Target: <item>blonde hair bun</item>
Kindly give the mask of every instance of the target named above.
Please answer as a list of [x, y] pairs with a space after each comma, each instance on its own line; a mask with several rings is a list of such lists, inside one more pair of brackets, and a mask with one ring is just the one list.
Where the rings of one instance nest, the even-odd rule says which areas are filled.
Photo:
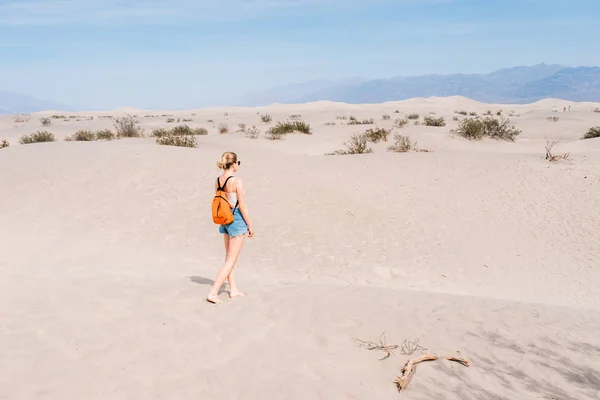
[[217, 167], [220, 169], [226, 170], [230, 168], [236, 163], [237, 163], [237, 157], [236, 153], [232, 152], [225, 152], [217, 163]]

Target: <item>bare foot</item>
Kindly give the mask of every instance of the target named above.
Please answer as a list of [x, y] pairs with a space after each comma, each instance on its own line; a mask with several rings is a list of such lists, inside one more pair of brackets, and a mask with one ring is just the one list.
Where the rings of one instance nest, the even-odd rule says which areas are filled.
[[232, 291], [229, 296], [231, 297], [229, 298], [242, 297], [246, 295], [246, 294], [242, 292], [238, 291]]
[[222, 300], [219, 299], [218, 296], [208, 295], [206, 299], [209, 302], [215, 304], [222, 303]]

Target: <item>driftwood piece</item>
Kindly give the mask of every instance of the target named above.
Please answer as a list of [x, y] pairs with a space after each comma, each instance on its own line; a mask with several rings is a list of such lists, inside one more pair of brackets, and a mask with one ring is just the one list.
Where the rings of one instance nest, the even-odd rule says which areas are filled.
[[469, 361], [463, 358], [454, 357], [450, 356], [451, 357], [446, 357], [446, 361], [447, 360], [459, 363], [463, 365], [463, 366], [470, 367], [470, 365]]
[[401, 371], [402, 375], [397, 378], [394, 382], [396, 385], [399, 392], [403, 390], [408, 384], [416, 364], [426, 361], [433, 361], [438, 359], [438, 357], [434, 355], [425, 355], [420, 357], [413, 359], [407, 361]]

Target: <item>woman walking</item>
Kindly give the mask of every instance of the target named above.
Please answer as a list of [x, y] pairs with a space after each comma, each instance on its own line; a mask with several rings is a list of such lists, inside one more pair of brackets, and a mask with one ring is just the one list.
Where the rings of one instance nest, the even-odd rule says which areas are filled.
[[219, 290], [226, 280], [228, 280], [230, 292], [229, 297], [234, 298], [246, 295], [240, 291], [235, 280], [234, 272], [234, 268], [243, 245], [246, 233], [248, 233], [248, 237], [252, 237], [254, 233], [245, 202], [245, 193], [242, 181], [234, 175], [238, 170], [241, 163], [238, 159], [236, 153], [230, 152], [225, 152], [217, 163], [218, 168], [223, 169], [223, 172], [214, 185], [216, 191], [223, 190], [226, 194], [228, 203], [234, 217], [233, 222], [226, 225], [219, 225], [219, 232], [224, 235], [224, 239], [226, 258], [216, 277], [215, 281], [209, 294], [206, 300], [214, 304], [222, 302], [218, 297]]

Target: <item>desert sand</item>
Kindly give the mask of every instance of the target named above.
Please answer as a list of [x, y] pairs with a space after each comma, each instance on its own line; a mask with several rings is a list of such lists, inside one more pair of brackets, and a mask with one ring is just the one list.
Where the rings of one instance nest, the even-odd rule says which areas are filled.
[[[590, 127], [600, 125], [599, 104], [547, 100], [527, 105], [490, 105], [455, 96], [361, 105], [324, 102], [251, 108], [219, 108], [177, 111], [127, 109], [99, 112], [40, 112], [15, 123], [15, 115], [0, 116], [0, 138], [10, 141], [10, 147], [0, 150], [0, 399], [223, 399], [575, 399], [600, 399], [600, 139], [579, 140]], [[223, 151], [236, 151], [242, 164], [238, 175], [244, 179], [256, 235], [246, 241], [235, 272], [246, 297], [228, 300], [226, 286], [217, 306], [204, 301], [224, 256], [223, 240], [209, 214], [218, 159]], [[171, 127], [166, 118], [186, 118], [190, 127], [206, 127], [210, 134], [198, 137], [198, 148], [159, 146], [152, 138], [18, 145], [19, 137], [44, 128], [62, 139], [79, 129], [113, 128], [110, 117], [135, 114], [148, 134], [155, 127]], [[446, 127], [406, 126], [393, 132], [406, 135], [430, 152], [387, 153], [389, 142], [373, 144], [373, 154], [330, 156], [353, 134], [374, 126], [392, 128], [395, 119], [413, 113], [446, 117]], [[455, 111], [494, 112], [501, 109], [522, 132], [515, 142], [469, 141], [449, 132], [457, 126]], [[296, 113], [313, 128], [313, 135], [289, 134], [282, 140], [250, 139], [235, 130], [242, 123], [264, 131], [270, 126], [259, 119], [266, 112], [274, 117], [271, 125]], [[443, 360], [420, 364], [406, 389], [399, 394], [393, 382], [408, 358], [430, 353], [468, 358], [470, 368]], [[377, 342], [384, 332], [389, 345], [415, 339], [424, 349], [407, 357], [398, 347], [388, 359], [378, 360], [386, 354], [361, 348], [353, 338]], [[561, 139], [555, 150], [569, 153], [569, 159], [551, 163], [543, 158], [546, 138]], [[336, 115], [375, 119], [375, 125], [343, 125]], [[65, 114], [47, 127], [40, 126], [40, 117]], [[227, 123], [232, 133], [218, 134], [218, 125]]]

